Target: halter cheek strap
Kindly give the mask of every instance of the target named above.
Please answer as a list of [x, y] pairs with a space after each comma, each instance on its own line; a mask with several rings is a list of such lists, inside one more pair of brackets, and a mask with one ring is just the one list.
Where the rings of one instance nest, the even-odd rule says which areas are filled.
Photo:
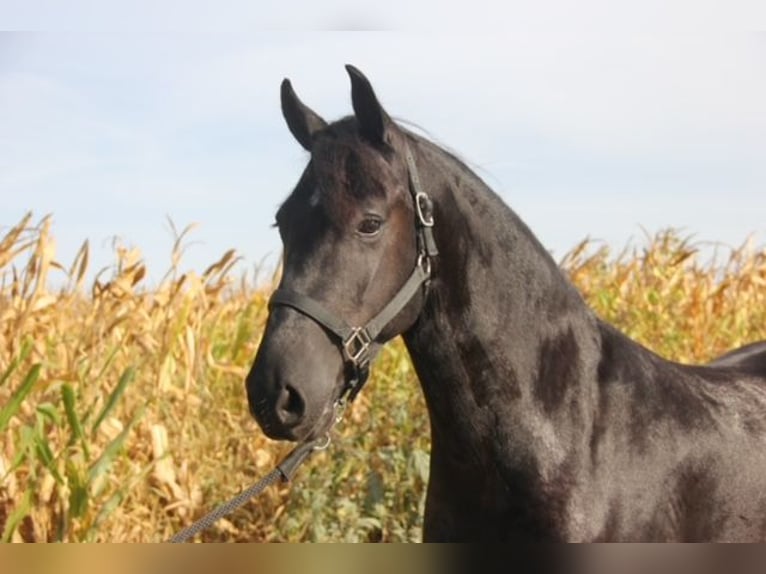
[[415, 162], [408, 146], [404, 145], [411, 193], [414, 205], [418, 255], [415, 267], [405, 283], [388, 303], [371, 319], [362, 327], [352, 327], [341, 318], [329, 311], [320, 303], [308, 296], [286, 289], [278, 289], [272, 296], [269, 302], [270, 311], [275, 306], [285, 306], [295, 309], [324, 327], [337, 340], [346, 366], [345, 385], [341, 398], [348, 394], [348, 400], [352, 401], [359, 392], [369, 376], [370, 356], [370, 347], [385, 328], [414, 297], [422, 286], [427, 286], [431, 273], [431, 261], [438, 253], [432, 230], [434, 224], [433, 205], [429, 196], [422, 190]]

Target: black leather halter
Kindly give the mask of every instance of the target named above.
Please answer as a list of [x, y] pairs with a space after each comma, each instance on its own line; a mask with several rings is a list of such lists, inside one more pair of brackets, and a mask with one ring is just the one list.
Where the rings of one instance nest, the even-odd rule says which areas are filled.
[[409, 278], [384, 308], [363, 326], [353, 327], [326, 309], [322, 304], [307, 296], [287, 289], [281, 288], [274, 292], [269, 302], [270, 309], [278, 305], [291, 307], [312, 319], [326, 329], [338, 342], [346, 367], [344, 388], [339, 399], [342, 400], [348, 393], [348, 400], [352, 402], [368, 378], [370, 362], [370, 346], [390, 322], [413, 298], [421, 287], [427, 287], [431, 274], [431, 259], [439, 254], [431, 231], [434, 224], [432, 200], [422, 189], [414, 159], [408, 147], [405, 143], [405, 155], [408, 168], [409, 183], [414, 205], [418, 255], [415, 266]]

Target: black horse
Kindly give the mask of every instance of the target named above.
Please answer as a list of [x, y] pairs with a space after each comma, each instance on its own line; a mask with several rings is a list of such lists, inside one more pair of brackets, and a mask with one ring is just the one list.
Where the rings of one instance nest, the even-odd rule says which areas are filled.
[[354, 116], [329, 124], [299, 101], [287, 80], [282, 83], [282, 110], [291, 133], [312, 156], [296, 187], [275, 216], [284, 247], [284, 272], [255, 361], [246, 383], [251, 410], [266, 434], [275, 439], [306, 440], [322, 435], [333, 423], [334, 406], [345, 393], [357, 393], [366, 376], [369, 361], [384, 342], [402, 333], [423, 388], [431, 420], [431, 467], [424, 524], [425, 540], [657, 541], [766, 540], [766, 342], [737, 352], [707, 366], [688, 366], [665, 360], [597, 318], [525, 224], [469, 169], [450, 153], [395, 124], [380, 105], [367, 78], [350, 65]]

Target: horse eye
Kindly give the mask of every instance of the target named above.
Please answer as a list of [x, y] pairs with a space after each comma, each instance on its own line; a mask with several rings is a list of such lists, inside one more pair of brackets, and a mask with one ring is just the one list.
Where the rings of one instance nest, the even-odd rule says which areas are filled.
[[357, 231], [361, 234], [367, 236], [371, 236], [377, 234], [380, 229], [382, 225], [382, 220], [377, 217], [367, 217], [358, 225]]

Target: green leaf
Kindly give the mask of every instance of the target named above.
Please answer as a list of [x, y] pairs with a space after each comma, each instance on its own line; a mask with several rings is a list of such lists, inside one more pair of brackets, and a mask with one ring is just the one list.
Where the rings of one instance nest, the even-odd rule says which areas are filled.
[[35, 441], [36, 451], [40, 460], [53, 476], [59, 484], [63, 484], [64, 481], [58, 471], [54, 455], [49, 446], [42, 436], [36, 434]]
[[[16, 454], [11, 465], [11, 472], [20, 466], [29, 452], [32, 452], [32, 448], [34, 444], [35, 431], [33, 427], [26, 425], [19, 429], [20, 440], [15, 444]], [[30, 457], [30, 462], [34, 463], [33, 457]]]
[[16, 414], [24, 400], [31, 390], [38, 379], [40, 374], [41, 366], [39, 363], [33, 366], [18, 389], [14, 393], [8, 402], [0, 411], [0, 434], [4, 431], [12, 417]]
[[66, 469], [67, 481], [70, 490], [69, 501], [69, 509], [70, 513], [73, 518], [78, 518], [84, 515], [87, 511], [89, 502], [88, 490], [83, 474], [78, 466], [71, 461], [67, 461]]
[[75, 393], [71, 386], [65, 383], [62, 387], [62, 398], [64, 405], [66, 417], [72, 432], [72, 440], [79, 440], [81, 444], [86, 457], [90, 459], [90, 454], [84, 431], [81, 423], [76, 411], [76, 400]]
[[[116, 345], [109, 353], [96, 376], [91, 380], [98, 381], [103, 379], [107, 370], [111, 367], [115, 360], [118, 352], [122, 349], [122, 346]], [[97, 403], [99, 397], [96, 397], [93, 403], [89, 404], [83, 413], [83, 416], [79, 418], [85, 426], [90, 418]], [[85, 375], [84, 373], [83, 380], [85, 380]]]
[[4, 543], [10, 542], [13, 533], [21, 522], [29, 513], [31, 506], [31, 490], [26, 490], [21, 500], [8, 517], [5, 524], [0, 540]]
[[98, 458], [89, 469], [88, 476], [88, 482], [91, 484], [102, 474], [110, 468], [120, 451], [129, 433], [133, 427], [143, 415], [144, 410], [142, 409], [119, 434], [114, 440], [110, 442]]
[[86, 537], [86, 541], [91, 542], [95, 540], [95, 536], [99, 531], [102, 523], [121, 503], [125, 495], [124, 489], [120, 489], [111, 496], [102, 507], [88, 531]]
[[54, 404], [46, 402], [41, 404], [36, 407], [37, 412], [45, 418], [46, 418], [57, 427], [61, 425], [61, 417], [58, 410]]
[[370, 470], [367, 477], [366, 492], [364, 502], [364, 511], [367, 513], [371, 513], [373, 508], [378, 504], [384, 501], [385, 493], [385, 487], [382, 476], [376, 470]]
[[135, 377], [135, 369], [132, 367], [128, 367], [121, 376], [115, 389], [109, 396], [104, 406], [92, 426], [91, 433], [95, 434], [100, 425], [116, 406], [120, 398], [123, 394], [127, 386]]
[[9, 366], [6, 370], [0, 377], [0, 387], [5, 383], [20, 364], [26, 360], [31, 352], [32, 347], [32, 343], [31, 339], [26, 339], [22, 344], [22, 346], [18, 356], [12, 360]]

